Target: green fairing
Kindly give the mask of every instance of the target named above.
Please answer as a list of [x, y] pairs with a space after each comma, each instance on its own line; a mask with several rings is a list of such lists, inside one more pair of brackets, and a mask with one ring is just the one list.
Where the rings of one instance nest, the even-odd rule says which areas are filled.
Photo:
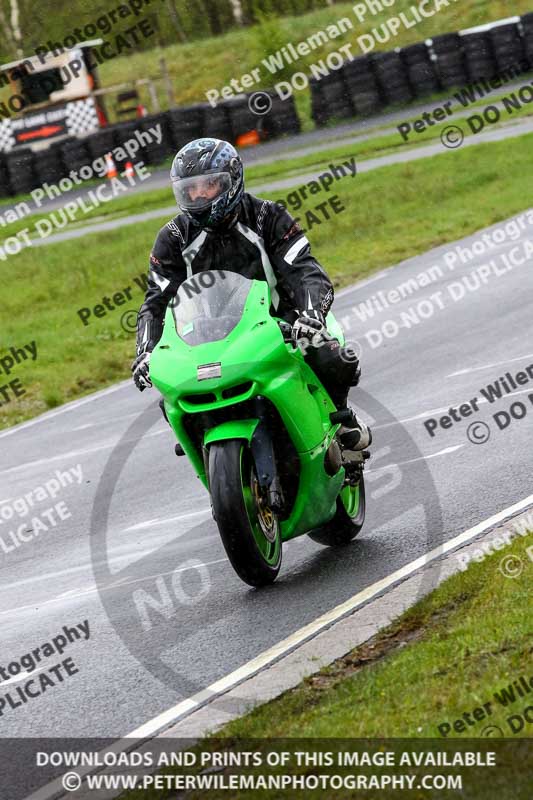
[[[238, 403], [259, 396], [267, 398], [277, 409], [300, 459], [300, 479], [295, 501], [288, 517], [281, 522], [281, 537], [285, 541], [328, 522], [335, 514], [336, 502], [344, 483], [345, 472], [342, 466], [334, 477], [327, 474], [324, 467], [324, 456], [335, 435], [338, 426], [330, 423], [329, 415], [336, 410], [329, 396], [312, 370], [305, 362], [300, 350], [285, 342], [277, 320], [270, 315], [270, 291], [267, 283], [255, 280], [251, 283], [241, 319], [225, 338], [192, 346], [178, 336], [172, 310], [167, 308], [163, 336], [151, 356], [150, 377], [163, 396], [169, 422], [180, 444], [193, 465], [198, 477], [208, 487], [202, 452], [189, 437], [183, 423], [185, 414], [194, 414], [232, 406], [238, 408]], [[243, 412], [243, 418], [224, 422], [205, 432], [204, 445], [231, 439], [243, 439], [250, 442], [258, 422]], [[198, 380], [197, 367], [221, 363], [221, 376]], [[343, 342], [342, 330], [330, 312], [328, 316], [328, 331]], [[223, 390], [249, 382], [252, 386], [244, 387], [243, 394], [224, 399]], [[200, 403], [187, 401], [187, 396], [213, 394]], [[192, 322], [181, 330], [185, 338], [194, 327]]]

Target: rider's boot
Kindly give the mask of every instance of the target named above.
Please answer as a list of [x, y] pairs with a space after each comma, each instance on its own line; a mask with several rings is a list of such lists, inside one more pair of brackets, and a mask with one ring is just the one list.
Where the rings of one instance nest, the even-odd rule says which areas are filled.
[[338, 432], [338, 436], [341, 443], [346, 450], [359, 451], [364, 451], [372, 444], [372, 434], [371, 430], [362, 420], [357, 417], [355, 412], [351, 406], [347, 406], [347, 413]]
[[331, 421], [334, 423], [340, 423], [340, 427], [337, 436], [344, 450], [357, 451], [364, 451], [372, 444], [372, 434], [371, 430], [362, 420], [358, 418], [353, 408], [347, 402], [337, 405], [338, 410], [331, 415]]

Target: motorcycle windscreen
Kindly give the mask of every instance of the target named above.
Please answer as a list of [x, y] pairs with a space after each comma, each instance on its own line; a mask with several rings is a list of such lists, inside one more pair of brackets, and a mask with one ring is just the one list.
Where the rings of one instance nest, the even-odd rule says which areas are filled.
[[177, 333], [180, 338], [189, 345], [198, 345], [223, 339], [236, 327], [242, 317], [247, 298], [252, 286], [253, 281], [237, 273], [217, 270], [203, 271], [192, 276], [181, 284], [175, 297], [171, 304]]

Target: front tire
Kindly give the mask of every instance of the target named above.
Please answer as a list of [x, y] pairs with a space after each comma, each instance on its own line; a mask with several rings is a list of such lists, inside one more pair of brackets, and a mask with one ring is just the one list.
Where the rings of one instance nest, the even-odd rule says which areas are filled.
[[230, 440], [212, 444], [209, 451], [209, 483], [214, 515], [226, 553], [235, 571], [244, 582], [255, 587], [265, 586], [274, 582], [279, 572], [282, 558], [282, 546], [279, 520], [261, 497], [251, 453], [247, 443], [241, 440]]
[[317, 530], [311, 532], [307, 535], [314, 541], [322, 545], [335, 547], [344, 546], [353, 540], [360, 532], [364, 523], [366, 511], [366, 503], [364, 478], [362, 474], [356, 486], [347, 486], [342, 489], [337, 501], [337, 506], [335, 514], [331, 521]]

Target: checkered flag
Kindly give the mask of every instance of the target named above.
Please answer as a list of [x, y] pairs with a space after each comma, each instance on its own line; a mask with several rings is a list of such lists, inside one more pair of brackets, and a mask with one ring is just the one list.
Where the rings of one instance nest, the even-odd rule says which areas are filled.
[[7, 119], [0, 122], [0, 152], [9, 152], [16, 146], [16, 140], [11, 128], [11, 121]]
[[66, 109], [66, 123], [69, 134], [76, 135], [86, 133], [99, 128], [99, 124], [98, 117], [94, 101], [91, 97], [84, 100], [68, 103]]

